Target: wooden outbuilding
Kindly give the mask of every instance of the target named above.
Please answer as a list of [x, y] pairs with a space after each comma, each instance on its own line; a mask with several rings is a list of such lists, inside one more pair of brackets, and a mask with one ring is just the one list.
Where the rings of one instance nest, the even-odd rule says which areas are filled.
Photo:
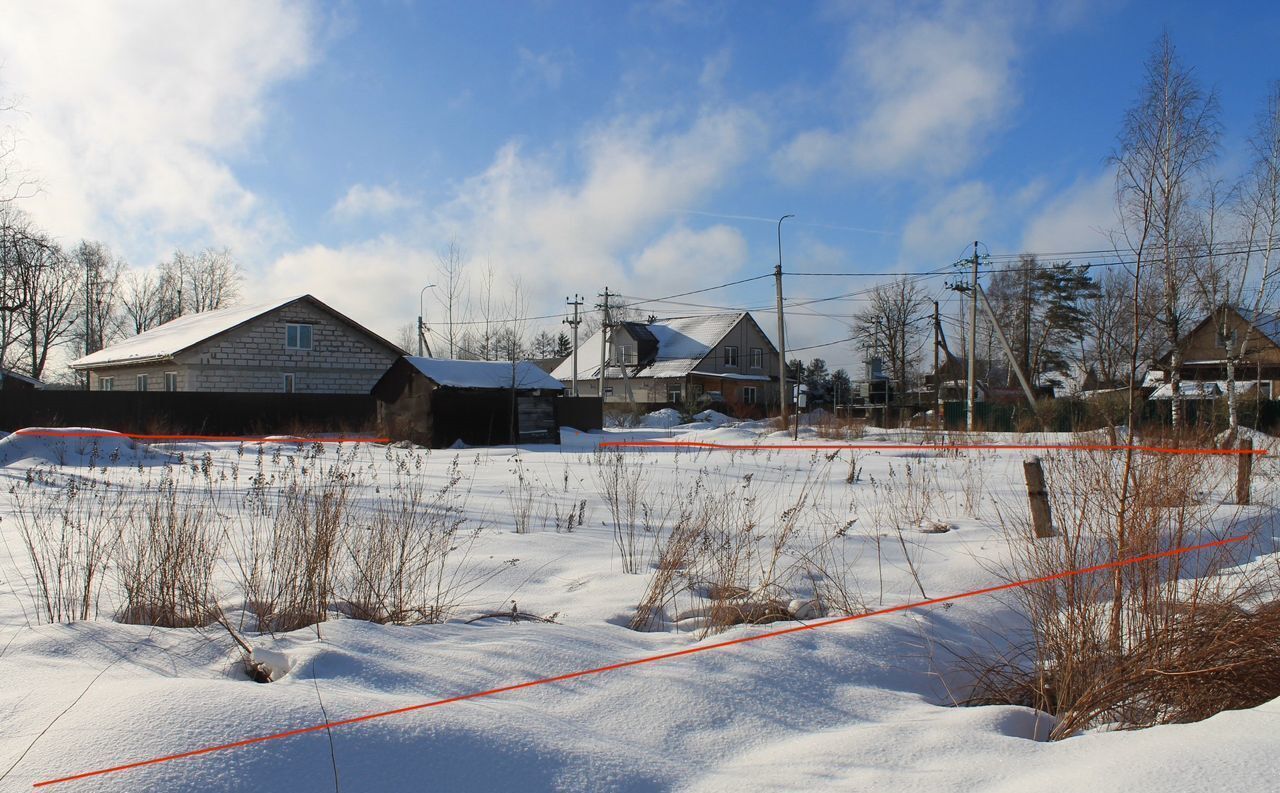
[[480, 446], [514, 443], [556, 443], [560, 440], [555, 401], [565, 389], [561, 383], [531, 361], [503, 362], [457, 360], [407, 356], [397, 359], [370, 391], [376, 400], [379, 432], [395, 441], [405, 440], [422, 445], [444, 449], [458, 442]]

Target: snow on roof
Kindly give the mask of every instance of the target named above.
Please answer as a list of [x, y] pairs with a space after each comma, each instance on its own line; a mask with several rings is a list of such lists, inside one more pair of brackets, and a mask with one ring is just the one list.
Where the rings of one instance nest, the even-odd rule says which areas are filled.
[[[1179, 381], [1179, 393], [1182, 398], [1205, 399], [1217, 398], [1226, 392], [1226, 384], [1213, 381], [1202, 382], [1198, 381]], [[1149, 399], [1162, 400], [1172, 399], [1172, 383], [1166, 383], [1157, 388], [1151, 395]]]
[[264, 303], [222, 309], [183, 316], [135, 336], [78, 359], [71, 364], [72, 368], [81, 369], [105, 364], [162, 360], [268, 312], [307, 296], [295, 295], [286, 298]]
[[519, 361], [513, 366], [512, 362], [440, 359], [410, 356], [405, 356], [405, 360], [425, 376], [439, 385], [460, 388], [478, 388], [495, 389], [512, 388], [513, 373], [517, 390], [536, 389], [561, 391], [565, 386], [531, 361]]
[[[697, 366], [743, 317], [748, 316], [746, 312], [716, 314], [665, 319], [641, 325], [656, 338], [658, 346], [655, 360], [647, 366], [643, 364], [628, 376], [663, 378], [680, 377], [692, 373]], [[601, 331], [599, 330], [579, 346], [579, 379], [591, 379], [599, 376], [598, 354], [601, 346]], [[552, 372], [552, 376], [560, 380], [568, 380], [573, 377], [571, 357]], [[607, 377], [622, 377], [622, 372], [612, 365], [606, 372]]]

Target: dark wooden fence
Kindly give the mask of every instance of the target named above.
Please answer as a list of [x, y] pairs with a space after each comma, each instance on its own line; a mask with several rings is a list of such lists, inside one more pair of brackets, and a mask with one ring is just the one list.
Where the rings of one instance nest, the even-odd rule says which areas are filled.
[[37, 426], [68, 427], [83, 426], [137, 434], [248, 435], [321, 432], [331, 433], [374, 431], [376, 422], [376, 403], [370, 395], [352, 394], [219, 393], [213, 392], [124, 392], [39, 390], [0, 392], [0, 429], [11, 431], [19, 428]]
[[554, 400], [556, 423], [557, 427], [569, 427], [584, 432], [597, 431], [603, 429], [603, 403], [600, 397], [559, 397]]

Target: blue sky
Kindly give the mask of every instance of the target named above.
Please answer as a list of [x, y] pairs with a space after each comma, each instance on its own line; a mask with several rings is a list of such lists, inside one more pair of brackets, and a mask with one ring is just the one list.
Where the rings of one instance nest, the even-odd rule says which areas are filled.
[[[656, 297], [762, 274], [777, 261], [776, 217], [795, 212], [783, 229], [787, 270], [857, 273], [933, 270], [960, 257], [975, 238], [997, 252], [1097, 249], [1114, 223], [1107, 157], [1142, 78], [1143, 60], [1163, 29], [1222, 104], [1221, 177], [1232, 180], [1244, 163], [1244, 142], [1270, 82], [1280, 77], [1280, 4], [1270, 2], [714, 3], [539, 2], [268, 2], [185, 5], [145, 2], [13, 4], [0, 31], [0, 94], [18, 107], [2, 119], [18, 147], [11, 157], [41, 189], [22, 203], [41, 225], [62, 239], [102, 238], [138, 267], [152, 266], [176, 246], [230, 245], [246, 267], [252, 296], [311, 292], [390, 336], [415, 317], [418, 289], [435, 278], [436, 253], [452, 239], [465, 251], [474, 282], [489, 267], [501, 299], [519, 290], [524, 315], [553, 314], [574, 291], [593, 297], [604, 286], [631, 296]], [[788, 321], [791, 347], [844, 338], [856, 298], [798, 310]], [[880, 278], [793, 278], [786, 288], [798, 301], [850, 292]], [[764, 280], [684, 301], [758, 308], [772, 301], [772, 281]], [[850, 344], [808, 352], [851, 367], [862, 357]], [[659, 316], [706, 309], [668, 304], [644, 305]], [[945, 298], [940, 278], [925, 285]]]

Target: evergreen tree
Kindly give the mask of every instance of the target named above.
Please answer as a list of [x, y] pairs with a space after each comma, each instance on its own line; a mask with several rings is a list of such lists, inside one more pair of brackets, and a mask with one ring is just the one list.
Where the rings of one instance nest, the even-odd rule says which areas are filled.
[[569, 356], [573, 350], [570, 338], [566, 333], [562, 332], [557, 335], [555, 349], [553, 355], [554, 357], [565, 358]]
[[831, 375], [824, 360], [820, 358], [814, 358], [807, 366], [804, 372], [804, 381], [808, 388], [809, 397], [808, 401], [810, 407], [830, 405], [831, 385]]

